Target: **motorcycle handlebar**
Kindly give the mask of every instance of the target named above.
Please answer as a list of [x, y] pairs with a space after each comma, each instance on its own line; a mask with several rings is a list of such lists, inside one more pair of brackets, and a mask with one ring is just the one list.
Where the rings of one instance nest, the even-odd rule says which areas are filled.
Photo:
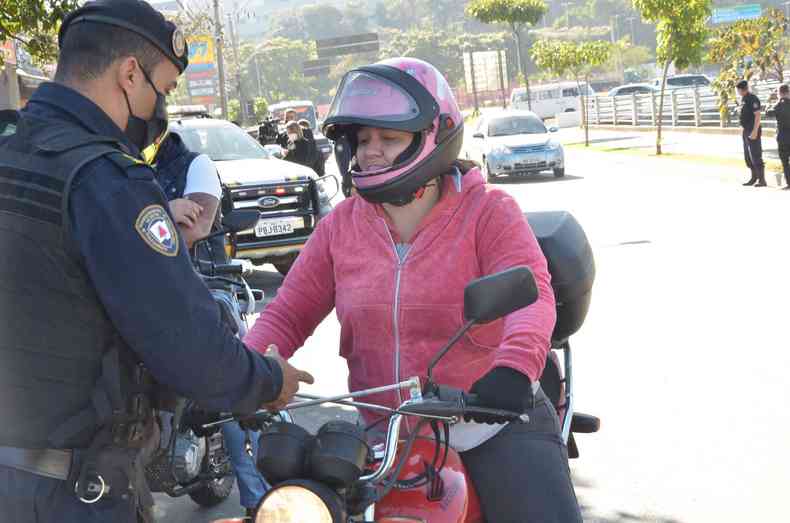
[[505, 423], [513, 421], [528, 422], [529, 418], [526, 414], [500, 409], [488, 407], [482, 402], [476, 394], [466, 393], [460, 390], [442, 387], [435, 399], [430, 397], [419, 402], [404, 404], [399, 408], [402, 412], [418, 415], [464, 418], [477, 415], [484, 416], [493, 422], [500, 423]]

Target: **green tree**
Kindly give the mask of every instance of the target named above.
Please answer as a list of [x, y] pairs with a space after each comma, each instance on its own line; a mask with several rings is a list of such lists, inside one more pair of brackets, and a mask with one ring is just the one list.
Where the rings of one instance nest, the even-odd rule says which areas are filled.
[[255, 97], [254, 100], [254, 116], [256, 121], [260, 121], [264, 119], [268, 112], [268, 104], [263, 97]]
[[241, 116], [240, 117], [241, 111], [241, 106], [239, 100], [234, 98], [228, 101], [228, 119], [233, 122], [240, 122]]
[[663, 103], [669, 66], [674, 63], [677, 68], [684, 69], [693, 64], [699, 64], [704, 56], [708, 32], [706, 22], [711, 13], [711, 0], [633, 0], [633, 5], [641, 14], [644, 20], [655, 23], [657, 27], [657, 62], [663, 66], [660, 97], [659, 118], [657, 123], [656, 154], [661, 155], [661, 138], [663, 111]]
[[[0, 0], [0, 43], [11, 39], [22, 45], [35, 61], [42, 63], [52, 63], [57, 57], [57, 44], [55, 36], [62, 20], [69, 12], [77, 8], [81, 2], [77, 0]], [[0, 52], [0, 67], [3, 63], [5, 57]]]
[[788, 49], [788, 40], [785, 34], [788, 21], [783, 12], [777, 9], [771, 9], [760, 19], [739, 21], [733, 24], [716, 29], [709, 43], [708, 60], [720, 66], [720, 72], [712, 86], [719, 98], [719, 107], [723, 122], [729, 123], [729, 106], [735, 91], [736, 84], [743, 79], [750, 80], [754, 77], [782, 81]]
[[472, 0], [467, 7], [467, 14], [487, 24], [498, 23], [506, 24], [511, 31], [516, 42], [517, 61], [525, 82], [528, 104], [531, 108], [529, 81], [523, 54], [522, 31], [527, 30], [537, 24], [546, 13], [547, 7], [544, 0]]
[[[579, 91], [583, 125], [585, 130], [585, 145], [589, 147], [589, 126], [586, 95], [591, 73], [594, 69], [603, 65], [609, 60], [611, 52], [611, 44], [603, 41], [576, 42], [552, 40], [540, 40], [532, 46], [532, 57], [537, 66], [559, 78], [570, 77], [576, 82]], [[586, 82], [585, 86], [582, 82]]]

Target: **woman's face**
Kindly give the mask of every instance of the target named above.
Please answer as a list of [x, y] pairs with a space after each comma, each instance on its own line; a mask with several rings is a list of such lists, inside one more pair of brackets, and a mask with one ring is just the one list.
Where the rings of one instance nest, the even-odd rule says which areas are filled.
[[358, 145], [356, 153], [357, 163], [362, 171], [379, 170], [392, 166], [395, 160], [412, 142], [413, 134], [409, 132], [369, 127], [362, 127], [357, 134]]

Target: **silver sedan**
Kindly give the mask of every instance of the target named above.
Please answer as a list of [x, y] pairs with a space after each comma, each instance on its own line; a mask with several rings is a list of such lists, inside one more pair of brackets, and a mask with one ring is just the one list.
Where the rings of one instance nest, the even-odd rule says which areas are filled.
[[473, 142], [467, 149], [467, 157], [478, 161], [483, 167], [483, 171], [490, 183], [495, 183], [497, 177], [505, 175], [517, 176], [538, 173], [544, 171], [552, 171], [555, 177], [561, 177], [565, 175], [564, 151], [562, 145], [552, 134], [558, 130], [554, 127], [547, 129], [543, 122], [534, 113], [527, 111], [508, 111], [489, 116], [483, 116], [478, 122], [474, 130]]

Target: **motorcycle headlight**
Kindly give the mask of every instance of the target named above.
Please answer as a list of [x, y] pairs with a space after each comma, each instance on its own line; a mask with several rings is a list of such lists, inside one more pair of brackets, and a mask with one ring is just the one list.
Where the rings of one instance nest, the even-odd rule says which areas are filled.
[[256, 512], [255, 523], [345, 523], [346, 516], [343, 503], [339, 495], [324, 485], [308, 480], [293, 480], [280, 485], [269, 491], [262, 499]]

